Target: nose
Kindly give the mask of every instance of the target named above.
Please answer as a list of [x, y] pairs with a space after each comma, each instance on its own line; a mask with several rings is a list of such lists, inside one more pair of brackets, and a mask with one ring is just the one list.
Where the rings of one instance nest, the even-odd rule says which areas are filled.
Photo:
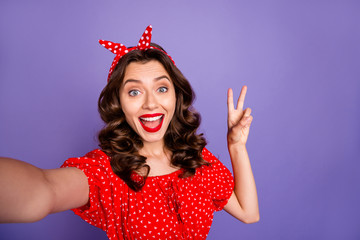
[[144, 101], [143, 106], [144, 109], [151, 110], [156, 109], [158, 105], [158, 102], [155, 95], [151, 92], [148, 92], [145, 97]]

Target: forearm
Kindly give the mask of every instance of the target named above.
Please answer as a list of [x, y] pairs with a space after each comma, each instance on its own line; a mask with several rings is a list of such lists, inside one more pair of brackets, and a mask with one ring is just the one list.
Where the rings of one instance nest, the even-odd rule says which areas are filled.
[[0, 222], [33, 222], [41, 219], [51, 212], [52, 197], [51, 190], [45, 178], [43, 170], [24, 162], [12, 159], [4, 158], [0, 158]]
[[246, 147], [245, 145], [240, 145], [232, 144], [234, 145], [229, 144], [228, 147], [233, 169], [235, 186], [234, 189], [235, 194], [241, 207], [244, 212], [248, 216], [258, 222], [259, 217], [259, 213], [258, 200], [256, 186], [254, 178], [252, 171], [250, 162]]

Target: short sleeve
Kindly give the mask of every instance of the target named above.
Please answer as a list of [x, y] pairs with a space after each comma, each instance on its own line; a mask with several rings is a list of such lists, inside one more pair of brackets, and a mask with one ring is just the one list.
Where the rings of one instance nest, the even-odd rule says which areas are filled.
[[231, 173], [226, 166], [221, 163], [211, 152], [204, 148], [202, 152], [203, 158], [206, 161], [211, 163], [211, 166], [205, 168], [205, 171], [203, 171], [203, 182], [213, 202], [215, 211], [221, 211], [227, 203], [234, 189], [234, 181], [233, 177]]
[[110, 174], [111, 168], [110, 164], [109, 159], [105, 153], [100, 150], [95, 150], [88, 153], [85, 156], [77, 158], [71, 158], [67, 159], [61, 167], [75, 167], [83, 171], [88, 178], [89, 190], [89, 201], [86, 205], [72, 210], [75, 214], [80, 216], [84, 220], [90, 224], [102, 229], [105, 230], [106, 224], [106, 215], [105, 210], [109, 207], [111, 202], [110, 189]]

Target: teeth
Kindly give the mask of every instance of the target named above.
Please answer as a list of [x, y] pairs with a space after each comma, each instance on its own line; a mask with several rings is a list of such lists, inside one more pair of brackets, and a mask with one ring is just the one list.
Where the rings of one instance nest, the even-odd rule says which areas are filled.
[[154, 117], [144, 118], [140, 117], [141, 120], [148, 121], [155, 121], [160, 119], [163, 115], [161, 115], [159, 116]]

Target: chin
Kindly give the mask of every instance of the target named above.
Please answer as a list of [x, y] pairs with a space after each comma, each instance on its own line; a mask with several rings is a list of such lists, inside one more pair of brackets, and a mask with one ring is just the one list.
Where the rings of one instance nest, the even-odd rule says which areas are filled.
[[138, 135], [142, 138], [143, 143], [153, 143], [160, 142], [164, 141], [164, 138], [165, 132], [163, 133], [144, 133], [146, 134], [142, 133]]

